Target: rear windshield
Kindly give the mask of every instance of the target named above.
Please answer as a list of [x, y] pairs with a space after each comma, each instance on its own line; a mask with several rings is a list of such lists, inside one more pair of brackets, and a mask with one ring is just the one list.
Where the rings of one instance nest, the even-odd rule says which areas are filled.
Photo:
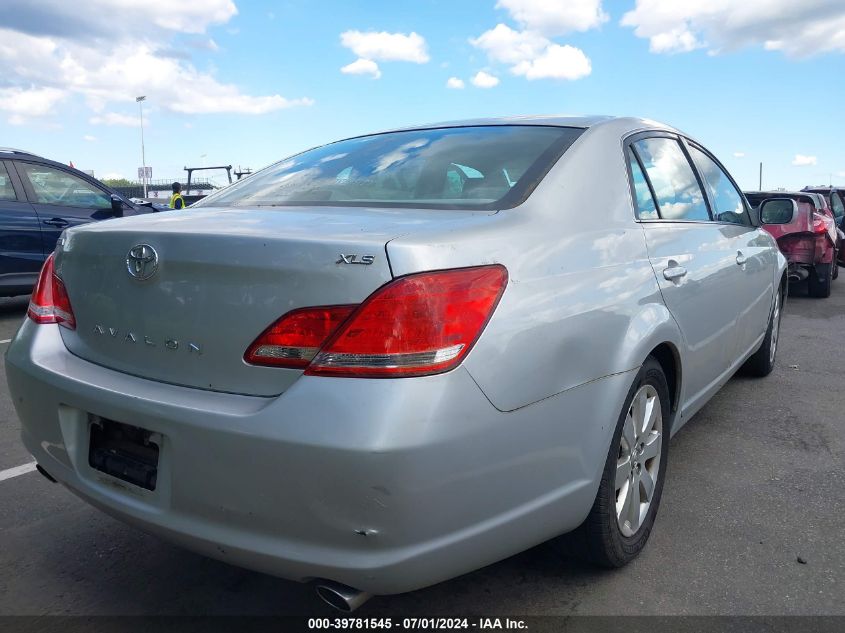
[[206, 198], [193, 206], [286, 206], [311, 205], [478, 209], [510, 208], [523, 202], [554, 163], [585, 130], [562, 127], [504, 125], [430, 129], [387, 133], [355, 138], [312, 149], [275, 164]]

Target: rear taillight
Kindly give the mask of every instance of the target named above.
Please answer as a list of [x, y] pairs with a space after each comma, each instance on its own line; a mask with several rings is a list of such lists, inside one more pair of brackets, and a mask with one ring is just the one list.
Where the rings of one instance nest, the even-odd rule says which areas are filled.
[[64, 284], [54, 271], [54, 257], [52, 253], [44, 263], [37, 282], [32, 294], [27, 314], [35, 322], [41, 324], [50, 324], [55, 323], [70, 329], [75, 329], [75, 319], [68, 295]]
[[507, 285], [507, 271], [502, 265], [476, 267], [415, 274], [397, 279], [380, 288], [359, 306], [333, 306], [301, 309], [286, 314], [263, 333], [249, 348], [244, 358], [252, 364], [297, 368], [306, 367], [306, 375], [354, 377], [403, 377], [429, 375], [448, 371], [460, 363], [475, 343], [489, 320]]
[[819, 234], [823, 234], [827, 231], [827, 227], [823, 217], [821, 215], [814, 213], [813, 218], [813, 229], [814, 233]]
[[286, 314], [265, 330], [247, 350], [244, 357], [245, 362], [252, 364], [293, 368], [304, 368], [309, 364], [325, 341], [352, 312], [357, 306], [329, 306], [299, 309]]
[[307, 375], [371, 377], [419, 376], [445, 372], [457, 366], [470, 350], [482, 332], [500, 299], [507, 283], [507, 271], [502, 265], [480, 267], [416, 274], [397, 279], [372, 294], [329, 339], [306, 370]]

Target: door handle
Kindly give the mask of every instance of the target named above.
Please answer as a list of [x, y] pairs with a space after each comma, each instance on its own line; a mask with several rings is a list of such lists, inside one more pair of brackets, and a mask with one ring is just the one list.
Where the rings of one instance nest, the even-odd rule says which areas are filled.
[[61, 218], [54, 218], [42, 221], [44, 224], [56, 227], [66, 227], [70, 224], [68, 221]]
[[741, 266], [747, 263], [747, 257], [743, 255], [742, 251], [738, 251], [736, 258], [736, 263]]
[[673, 281], [678, 280], [687, 275], [687, 271], [684, 267], [677, 265], [673, 266], [670, 266], [663, 271], [663, 275], [666, 280]]

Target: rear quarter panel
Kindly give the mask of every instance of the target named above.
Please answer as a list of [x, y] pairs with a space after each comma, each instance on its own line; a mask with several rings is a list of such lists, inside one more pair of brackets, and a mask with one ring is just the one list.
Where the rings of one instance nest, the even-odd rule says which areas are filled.
[[638, 367], [653, 347], [665, 341], [682, 348], [676, 324], [665, 307], [647, 255], [643, 231], [635, 221], [621, 145], [622, 130], [611, 124], [590, 129], [574, 144], [522, 206], [499, 213], [480, 226], [447, 233], [430, 232], [392, 240], [387, 248], [394, 276], [425, 270], [501, 262], [509, 271], [509, 284], [490, 323], [464, 364], [496, 409], [511, 411], [591, 381]]

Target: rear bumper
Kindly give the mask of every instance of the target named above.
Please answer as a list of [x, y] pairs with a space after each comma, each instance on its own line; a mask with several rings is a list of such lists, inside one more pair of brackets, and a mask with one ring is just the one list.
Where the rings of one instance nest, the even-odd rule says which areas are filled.
[[789, 234], [777, 239], [779, 248], [788, 260], [790, 268], [811, 268], [818, 264], [832, 263], [835, 249], [827, 235], [817, 235], [807, 233], [803, 234]]
[[[51, 475], [85, 500], [112, 515], [203, 554], [241, 566], [300, 581], [324, 577], [376, 594], [406, 592], [476, 569], [576, 527], [590, 510], [615, 422], [632, 379], [630, 373], [604, 378], [508, 414], [493, 408], [464, 369], [428, 378], [384, 380], [302, 377], [279, 398], [261, 398], [209, 392], [148, 381], [89, 363], [68, 353], [55, 326], [38, 326], [27, 320], [6, 354], [7, 376], [28, 450]], [[163, 436], [156, 491], [145, 491], [92, 469], [88, 464], [89, 413], [158, 432]]]

